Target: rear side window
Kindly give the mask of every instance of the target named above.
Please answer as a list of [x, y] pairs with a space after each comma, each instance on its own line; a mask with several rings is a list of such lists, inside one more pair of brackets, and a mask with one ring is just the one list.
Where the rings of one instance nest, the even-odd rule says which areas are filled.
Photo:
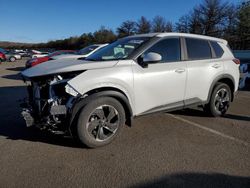
[[208, 42], [209, 41], [198, 39], [186, 38], [186, 42], [188, 57], [189, 60], [209, 59], [212, 57], [211, 52], [210, 46]]
[[160, 54], [162, 57], [162, 63], [167, 62], [171, 62], [180, 61], [180, 39], [178, 38], [167, 38], [169, 39], [164, 39], [160, 41], [147, 50], [144, 54], [151, 53], [149, 52], [154, 52]]
[[222, 57], [222, 56], [224, 52], [223, 50], [217, 42], [211, 41], [210, 42], [210, 43], [215, 53], [216, 58], [218, 58]]

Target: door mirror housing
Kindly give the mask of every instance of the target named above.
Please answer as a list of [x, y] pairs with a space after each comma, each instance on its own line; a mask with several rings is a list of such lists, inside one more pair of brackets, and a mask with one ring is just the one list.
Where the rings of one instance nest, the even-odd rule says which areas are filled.
[[150, 52], [146, 54], [145, 54], [143, 58], [143, 62], [147, 64], [150, 63], [156, 63], [161, 61], [162, 60], [162, 56], [159, 54], [154, 52]]

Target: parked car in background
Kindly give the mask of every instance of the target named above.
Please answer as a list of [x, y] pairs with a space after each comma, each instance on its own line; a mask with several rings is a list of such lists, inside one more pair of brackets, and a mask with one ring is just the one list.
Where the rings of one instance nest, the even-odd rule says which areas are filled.
[[206, 36], [180, 33], [153, 33], [142, 35], [135, 35], [120, 39], [83, 60], [62, 59], [62, 61], [47, 62], [26, 70], [21, 73], [25, 81], [28, 80], [30, 84], [28, 87], [29, 97], [26, 104], [23, 104], [23, 115], [27, 126], [37, 126], [43, 129], [55, 131], [59, 130], [72, 135], [88, 147], [99, 147], [110, 143], [119, 134], [126, 121], [129, 125], [134, 117], [162, 111], [168, 111], [196, 106], [203, 108], [205, 112], [212, 116], [223, 116], [228, 110], [238, 88], [239, 78], [239, 60], [234, 57], [225, 40]]
[[55, 56], [50, 58], [50, 60], [67, 59], [72, 59], [85, 58], [99, 50], [108, 45], [109, 44], [93, 44], [95, 45], [91, 45], [84, 48], [78, 51], [77, 53], [73, 54], [61, 55]]
[[0, 52], [0, 63], [6, 61], [6, 57], [4, 53], [2, 52]]
[[31, 50], [31, 53], [34, 54], [41, 54], [43, 52], [36, 50]]
[[250, 78], [250, 50], [234, 50], [233, 53], [235, 57], [239, 59], [241, 63], [240, 66], [240, 77], [239, 88], [241, 89], [245, 89], [250, 83], [249, 84]]
[[21, 55], [17, 54], [13, 52], [9, 51], [10, 52], [6, 52], [5, 54], [7, 61], [13, 62], [17, 60], [20, 60], [22, 58]]
[[6, 50], [2, 48], [0, 48], [0, 52], [5, 53], [6, 53]]
[[31, 57], [31, 53], [27, 50], [20, 50], [18, 51], [15, 52], [23, 57]]
[[249, 80], [250, 82], [250, 60], [249, 58], [248, 63], [246, 61], [245, 63], [240, 65], [240, 78], [239, 87], [240, 89], [244, 89], [249, 83], [250, 85]]
[[51, 58], [58, 55], [67, 54], [74, 54], [77, 52], [73, 50], [58, 50], [60, 51], [56, 51], [51, 53], [44, 57], [33, 58], [28, 60], [27, 60], [26, 64], [26, 68], [28, 68], [39, 64], [47, 61]]
[[50, 54], [48, 53], [50, 52], [42, 52], [40, 53], [34, 54], [30, 57], [33, 58], [37, 58], [44, 57]]

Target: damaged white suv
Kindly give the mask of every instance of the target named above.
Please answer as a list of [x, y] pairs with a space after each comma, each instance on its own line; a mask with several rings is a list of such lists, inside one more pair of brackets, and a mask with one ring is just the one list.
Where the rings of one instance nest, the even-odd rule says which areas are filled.
[[34, 125], [44, 129], [55, 131], [59, 130], [77, 137], [81, 142], [89, 147], [96, 147], [108, 144], [116, 137], [125, 123], [130, 124], [133, 117], [160, 111], [167, 111], [186, 108], [192, 105], [199, 106], [213, 116], [220, 116], [226, 113], [238, 87], [239, 77], [239, 60], [235, 59], [227, 45], [227, 41], [221, 39], [190, 34], [170, 33], [157, 33], [153, 34], [137, 35], [123, 38], [107, 46], [83, 60], [70, 60], [50, 61], [26, 70], [22, 72], [23, 78], [28, 84], [29, 98], [26, 105], [22, 105], [24, 109], [22, 113], [28, 126]]

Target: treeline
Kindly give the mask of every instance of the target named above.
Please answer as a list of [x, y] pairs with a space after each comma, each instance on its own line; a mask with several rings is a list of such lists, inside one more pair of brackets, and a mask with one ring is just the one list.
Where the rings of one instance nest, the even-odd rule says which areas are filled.
[[204, 0], [202, 3], [194, 7], [189, 13], [182, 16], [180, 18], [176, 23], [174, 23], [161, 16], [156, 16], [151, 20], [149, 20], [143, 16], [137, 20], [129, 20], [125, 21], [114, 31], [103, 26], [98, 30], [92, 33], [85, 33], [80, 36], [72, 37], [62, 40], [56, 40], [45, 43], [35, 44], [28, 47], [33, 48], [43, 48], [66, 49], [79, 49], [93, 43], [110, 43], [114, 41], [118, 38], [130, 35], [157, 32], [177, 32], [192, 33], [222, 38], [228, 40], [232, 49], [250, 49], [250, 1], [246, 1], [239, 4], [238, 5], [220, 0]]

